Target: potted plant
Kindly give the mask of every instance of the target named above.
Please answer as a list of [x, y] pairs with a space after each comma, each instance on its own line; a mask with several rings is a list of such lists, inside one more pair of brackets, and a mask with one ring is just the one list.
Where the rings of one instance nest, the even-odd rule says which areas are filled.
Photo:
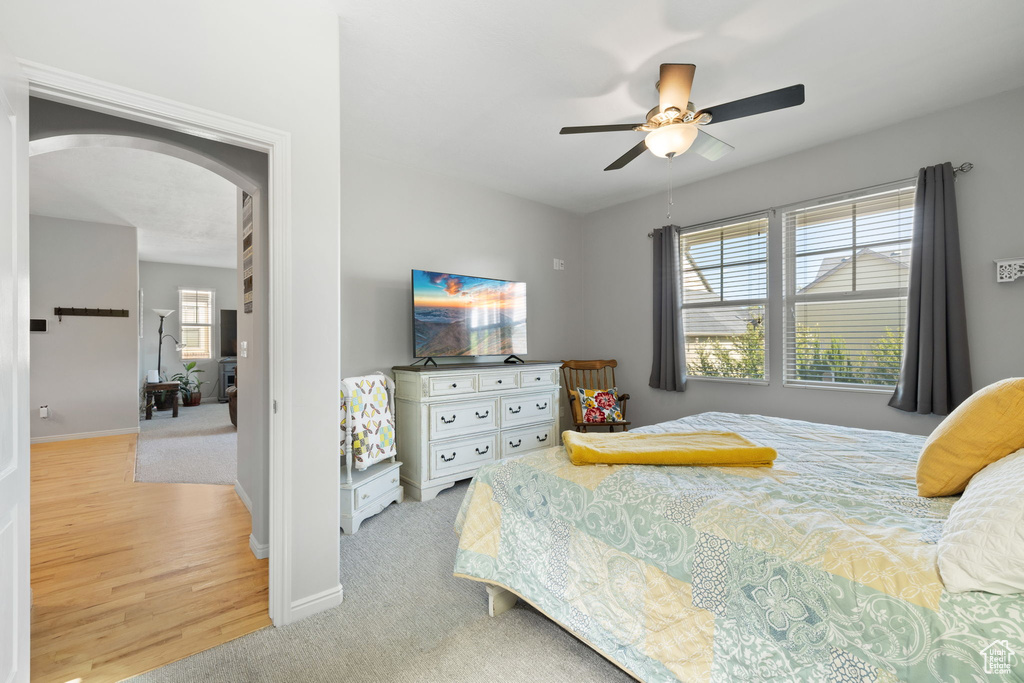
[[201, 386], [206, 383], [198, 379], [198, 373], [204, 373], [202, 369], [196, 369], [197, 361], [192, 361], [188, 363], [183, 363], [184, 372], [180, 372], [171, 377], [171, 381], [175, 381], [179, 382], [179, 393], [181, 394], [183, 406], [198, 406], [201, 400]]

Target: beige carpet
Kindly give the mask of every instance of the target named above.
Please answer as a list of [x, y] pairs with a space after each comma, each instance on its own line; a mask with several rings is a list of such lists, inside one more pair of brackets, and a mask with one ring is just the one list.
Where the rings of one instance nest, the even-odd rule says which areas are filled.
[[191, 407], [179, 407], [179, 417], [173, 419], [171, 411], [154, 411], [152, 420], [140, 419], [140, 431], [136, 460], [135, 480], [141, 482], [217, 484], [235, 484], [237, 468], [237, 431], [230, 422], [227, 403], [210, 402]]
[[531, 608], [522, 604], [495, 619], [487, 616], [484, 586], [452, 575], [457, 539], [452, 526], [467, 486], [464, 482], [427, 503], [408, 502], [392, 506], [364, 523], [356, 535], [340, 537], [340, 575], [344, 590], [343, 605], [282, 629], [270, 627], [131, 680], [141, 683], [273, 682], [420, 683], [508, 682], [555, 683], [582, 681], [616, 682], [633, 680], [587, 646]]

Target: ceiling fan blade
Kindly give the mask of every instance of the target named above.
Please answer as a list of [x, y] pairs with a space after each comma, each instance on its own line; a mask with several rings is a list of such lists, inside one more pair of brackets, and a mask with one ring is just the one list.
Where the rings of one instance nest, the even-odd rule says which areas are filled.
[[804, 103], [804, 85], [798, 84], [792, 86], [719, 105], [703, 109], [694, 116], [698, 118], [701, 113], [711, 114], [711, 123], [717, 123], [800, 105]]
[[734, 147], [698, 128], [698, 135], [688, 151], [693, 152], [711, 161], [715, 161], [719, 159], [735, 149]]
[[633, 130], [637, 127], [645, 124], [642, 123], [632, 123], [628, 124], [617, 124], [590, 126], [564, 127], [560, 130], [560, 134], [568, 134], [591, 133], [604, 132], [627, 131]]
[[612, 170], [617, 170], [622, 168], [633, 160], [647, 150], [646, 141], [642, 140], [636, 145], [603, 170], [605, 171]]
[[695, 71], [695, 64], [662, 64], [660, 68], [660, 79], [658, 83], [659, 97], [659, 112], [663, 113], [667, 108], [674, 107], [681, 112], [686, 112]]

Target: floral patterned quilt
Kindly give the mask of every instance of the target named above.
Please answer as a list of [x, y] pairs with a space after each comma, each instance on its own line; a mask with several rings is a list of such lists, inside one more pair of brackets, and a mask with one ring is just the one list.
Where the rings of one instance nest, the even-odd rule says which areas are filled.
[[559, 447], [489, 464], [476, 474], [455, 524], [460, 537], [454, 574], [511, 589], [638, 679], [649, 681], [1024, 681], [1024, 596], [944, 592], [936, 567], [936, 543], [955, 498], [922, 499], [916, 495], [913, 471], [924, 437], [751, 415], [707, 413], [636, 430], [646, 432], [727, 430], [778, 450], [779, 456], [773, 468], [630, 466], [573, 466]]

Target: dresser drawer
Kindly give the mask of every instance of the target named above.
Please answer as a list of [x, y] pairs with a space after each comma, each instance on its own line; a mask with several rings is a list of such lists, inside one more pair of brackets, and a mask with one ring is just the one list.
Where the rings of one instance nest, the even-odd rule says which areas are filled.
[[547, 393], [533, 394], [522, 396], [505, 397], [501, 398], [502, 427], [507, 427], [521, 425], [550, 420], [554, 417], [555, 404], [554, 395], [550, 392]]
[[557, 384], [557, 370], [522, 370], [520, 373], [520, 387], [524, 388], [543, 387], [550, 387]]
[[492, 433], [475, 438], [434, 444], [430, 444], [430, 477], [434, 479], [477, 469], [481, 464], [494, 460], [497, 449], [497, 435]]
[[467, 394], [471, 394], [477, 392], [477, 385], [478, 377], [474, 374], [463, 375], [445, 376], [433, 376], [428, 379], [428, 394], [432, 397], [447, 396]]
[[397, 466], [395, 469], [384, 474], [372, 480], [358, 486], [354, 489], [355, 507], [357, 510], [364, 505], [372, 502], [380, 496], [395, 490], [399, 485], [399, 480], [400, 474]]
[[558, 441], [556, 430], [554, 423], [550, 423], [501, 432], [501, 458], [508, 457], [538, 449], [557, 445]]
[[496, 391], [516, 389], [519, 385], [518, 380], [520, 375], [515, 371], [492, 373], [482, 373], [479, 377], [479, 391], [483, 392], [490, 391]]
[[441, 404], [437, 404], [429, 406], [430, 424], [430, 440], [455, 437], [493, 430], [498, 427], [497, 404], [496, 399], [490, 399]]

